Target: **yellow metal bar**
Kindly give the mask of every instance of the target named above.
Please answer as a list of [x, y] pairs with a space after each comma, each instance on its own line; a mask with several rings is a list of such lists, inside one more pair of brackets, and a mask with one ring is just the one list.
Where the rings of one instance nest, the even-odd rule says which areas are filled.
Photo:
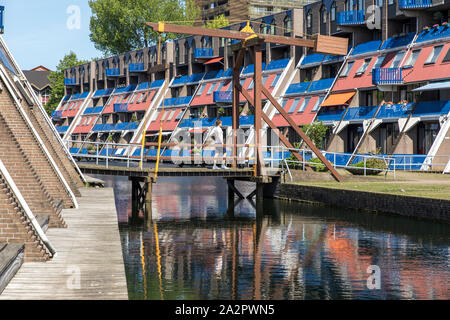
[[164, 298], [162, 286], [162, 277], [161, 258], [159, 242], [159, 238], [158, 234], [157, 223], [155, 222], [154, 226], [155, 242], [157, 258], [157, 262], [158, 274], [160, 285], [160, 290], [161, 300], [164, 300]]

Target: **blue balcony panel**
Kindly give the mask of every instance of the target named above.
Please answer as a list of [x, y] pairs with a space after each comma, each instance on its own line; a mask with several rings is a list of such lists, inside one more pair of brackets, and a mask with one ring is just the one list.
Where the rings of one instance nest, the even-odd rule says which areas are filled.
[[264, 70], [265, 72], [270, 71], [278, 70], [282, 70], [287, 67], [288, 63], [289, 63], [290, 59], [286, 58], [286, 59], [275, 60], [270, 62]]
[[131, 63], [133, 64], [129, 64], [129, 71], [132, 72], [143, 72], [145, 71], [144, 67], [144, 63]]
[[449, 25], [444, 25], [442, 26], [436, 27], [425, 30], [422, 31], [418, 36], [415, 42], [417, 43], [429, 41], [450, 37], [450, 29]]
[[403, 36], [394, 37], [390, 38], [383, 42], [382, 47], [381, 45], [380, 50], [384, 50], [402, 47], [406, 46], [412, 42], [415, 36], [415, 35], [414, 31]]
[[110, 69], [106, 69], [106, 76], [109, 77], [116, 77], [120, 76], [120, 69], [118, 68], [114, 68]]
[[381, 106], [381, 107], [376, 117], [378, 119], [393, 119], [404, 118], [408, 117], [412, 110], [413, 110], [414, 104], [415, 103], [406, 103], [408, 104], [403, 104], [385, 105]]
[[94, 97], [98, 97], [107, 96], [111, 95], [111, 94], [114, 90], [114, 88], [107, 88], [109, 89], [104, 89], [98, 90], [94, 93]]
[[103, 112], [104, 106], [97, 106], [99, 107], [95, 107], [92, 113], [95, 114], [99, 114]]
[[194, 52], [194, 57], [197, 58], [212, 58], [214, 57], [213, 53], [213, 49], [211, 48], [196, 48]]
[[310, 84], [310, 82], [301, 82], [303, 83], [299, 83], [291, 84], [287, 90], [285, 94], [285, 95], [298, 94], [305, 93], [308, 88]]
[[233, 92], [231, 91], [215, 91], [213, 95], [213, 102], [220, 103], [231, 103], [232, 101]]
[[149, 88], [152, 89], [161, 87], [163, 85], [165, 80], [161, 79], [163, 80], [156, 80], [149, 85]]
[[369, 106], [367, 107], [359, 107], [349, 108], [343, 120], [345, 121], [364, 120], [370, 119], [374, 116], [376, 111], [378, 108], [378, 106]]
[[302, 61], [301, 64], [302, 67], [305, 66], [319, 64], [323, 61], [325, 56], [321, 54], [310, 54], [306, 56], [305, 56]]
[[351, 11], [346, 11], [338, 12], [337, 20], [337, 24], [340, 25], [360, 25], [365, 23], [364, 10], [353, 10]]
[[173, 81], [171, 86], [181, 86], [185, 85], [188, 81], [189, 80], [189, 76], [185, 75], [184, 76], [176, 77]]
[[403, 83], [402, 76], [402, 68], [374, 68], [372, 71], [372, 84], [377, 85], [396, 85], [401, 84]]
[[149, 88], [150, 83], [148, 82], [144, 82], [142, 83], [141, 83], [137, 86], [136, 91], [139, 91], [148, 90]]
[[205, 74], [203, 73], [200, 73], [196, 74], [192, 74], [189, 78], [187, 82], [187, 83], [192, 84], [200, 82], [203, 78]]
[[133, 92], [136, 89], [137, 85], [128, 85], [130, 86], [119, 87], [121, 88], [116, 88], [114, 91], [114, 95], [118, 94], [129, 93]]
[[92, 114], [94, 110], [94, 108], [92, 107], [88, 107], [88, 109], [87, 107], [83, 113], [83, 115]]
[[336, 121], [340, 121], [341, 120], [344, 113], [345, 109], [341, 108], [337, 109], [335, 108], [331, 108], [325, 107], [327, 108], [322, 108], [320, 112], [317, 117], [317, 121], [330, 122]]
[[216, 70], [210, 71], [204, 76], [203, 81], [211, 80], [216, 79], [217, 79], [221, 78], [224, 72], [221, 68], [220, 70]]
[[449, 113], [450, 111], [450, 101], [429, 101], [425, 102], [421, 102], [417, 103], [417, 105], [414, 111], [412, 116], [415, 117], [438, 116], [445, 115]]
[[96, 124], [93, 128], [92, 130], [95, 132], [103, 131], [103, 129], [105, 125], [106, 124]]
[[360, 44], [356, 46], [353, 50], [351, 54], [352, 56], [356, 55], [363, 54], [376, 51], [379, 49], [382, 42], [381, 40], [374, 40], [376, 41], [371, 41]]
[[330, 78], [326, 79], [322, 79], [317, 81], [313, 81], [307, 90], [308, 94], [310, 92], [321, 91], [329, 89], [332, 85], [334, 81], [334, 78]]
[[71, 85], [76, 85], [77, 83], [77, 82], [76, 78], [65, 78], [64, 81], [64, 85], [68, 86]]
[[428, 8], [432, 6], [432, 0], [400, 0], [399, 3], [399, 8], [402, 9], [415, 9]]
[[126, 103], [116, 103], [118, 104], [114, 104], [114, 112], [128, 112], [128, 104]]

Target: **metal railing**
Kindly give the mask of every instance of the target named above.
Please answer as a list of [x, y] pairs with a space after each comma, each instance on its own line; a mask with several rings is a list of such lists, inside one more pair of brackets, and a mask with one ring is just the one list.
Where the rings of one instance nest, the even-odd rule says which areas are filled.
[[114, 68], [110, 69], [106, 69], [106, 76], [109, 77], [115, 77], [120, 76], [120, 69], [118, 68]]
[[374, 68], [372, 71], [372, 84], [377, 85], [384, 85], [401, 84], [403, 83], [402, 76], [402, 68], [398, 67], [396, 68]]
[[365, 21], [364, 10], [353, 10], [349, 11], [346, 11], [338, 12], [337, 20], [337, 24], [340, 25], [357, 25], [364, 24]]
[[432, 0], [400, 0], [399, 4], [399, 8], [402, 9], [410, 9], [423, 8], [427, 8], [432, 6]]
[[69, 85], [76, 85], [77, 83], [77, 82], [76, 78], [65, 78], [64, 81], [64, 85], [68, 86]]
[[129, 71], [132, 72], [143, 72], [144, 70], [144, 63], [131, 63], [133, 64], [129, 64]]

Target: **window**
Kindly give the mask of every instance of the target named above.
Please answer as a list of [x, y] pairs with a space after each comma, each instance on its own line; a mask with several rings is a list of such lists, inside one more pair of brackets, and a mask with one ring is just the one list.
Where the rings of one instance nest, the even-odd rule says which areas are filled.
[[253, 79], [247, 89], [248, 90], [252, 90], [254, 87], [254, 82]]
[[328, 23], [327, 22], [327, 11], [325, 7], [322, 7], [321, 14], [321, 22], [324, 24]]
[[161, 121], [165, 121], [165, 117], [171, 112], [169, 111], [162, 111], [163, 113], [161, 119]]
[[214, 90], [217, 85], [217, 83], [213, 83], [210, 87], [207, 93], [207, 95], [213, 94], [211, 93], [214, 92]]
[[306, 98], [305, 98], [302, 103], [298, 111], [298, 113], [304, 112], [304, 111], [306, 107], [309, 103], [310, 99], [310, 97]]
[[325, 97], [326, 96], [320, 96], [314, 105], [311, 111], [313, 111], [313, 112], [318, 110], [323, 101]]
[[405, 67], [413, 67], [419, 55], [420, 55], [421, 49], [417, 49], [419, 50], [413, 50], [404, 66]]
[[284, 20], [284, 34], [285, 36], [289, 36], [291, 33], [292, 25], [292, 21], [290, 17], [286, 17]]
[[336, 19], [336, 5], [334, 1], [331, 8], [331, 21], [335, 21]]
[[202, 85], [198, 91], [197, 94], [197, 96], [200, 96], [203, 92], [206, 86], [206, 84], [202, 84]]
[[272, 82], [270, 86], [271, 87], [275, 87], [281, 75], [279, 74], [278, 73]]
[[[284, 109], [287, 103], [288, 99], [284, 99], [281, 104], [281, 107]], [[275, 114], [279, 114], [280, 112], [279, 113], [278, 109], [275, 108]]]
[[450, 47], [448, 51], [447, 52], [447, 53], [442, 62], [446, 62], [450, 61]]
[[140, 94], [138, 93], [134, 94], [133, 94], [132, 98], [131, 98], [129, 103], [132, 104], [134, 104], [134, 101], [135, 103], [137, 96]]
[[185, 110], [186, 109], [183, 109], [179, 112], [181, 113], [178, 113], [174, 120], [180, 120], [183, 115], [183, 114]]
[[312, 13], [308, 13], [307, 18], [307, 28], [311, 28], [312, 26]]
[[262, 81], [262, 82], [263, 87], [266, 83], [268, 79], [268, 78], [267, 74], [266, 76], [263, 76]]
[[296, 98], [298, 99], [295, 99], [290, 108], [288, 112], [289, 113], [291, 114], [292, 112], [293, 114], [296, 109], [300, 101], [300, 98]]
[[243, 86], [246, 80], [247, 79], [241, 79], [240, 82], [241, 88]]
[[221, 91], [222, 87], [223, 89], [224, 83], [225, 82], [220, 82], [217, 87], [215, 91]]
[[397, 68], [399, 65], [405, 53], [405, 52], [401, 51], [403, 52], [398, 52], [394, 58], [392, 63], [391, 64], [390, 68]]
[[341, 77], [343, 77], [347, 76], [351, 69], [352, 69], [354, 62], [355, 61], [351, 61], [349, 62], [348, 62], [344, 70], [341, 75]]
[[175, 114], [176, 110], [174, 110], [176, 109], [172, 110], [166, 120], [167, 121], [171, 121]]
[[138, 98], [136, 103], [139, 103], [137, 104], [141, 103], [145, 95], [145, 93], [142, 93], [139, 98]]
[[426, 64], [431, 64], [435, 63], [440, 54], [441, 50], [442, 52], [443, 45], [439, 45], [441, 46], [436, 46], [434, 47], [432, 52], [425, 63]]
[[371, 58], [368, 58], [364, 60], [364, 62], [358, 70], [357, 69], [356, 75], [359, 75], [357, 76], [364, 74], [364, 73], [366, 70], [371, 61]]
[[380, 68], [385, 58], [385, 55], [382, 55], [378, 57], [373, 67], [373, 69], [376, 68]]
[[275, 35], [276, 34], [276, 30], [275, 21], [273, 20], [270, 25], [270, 33], [271, 35]]

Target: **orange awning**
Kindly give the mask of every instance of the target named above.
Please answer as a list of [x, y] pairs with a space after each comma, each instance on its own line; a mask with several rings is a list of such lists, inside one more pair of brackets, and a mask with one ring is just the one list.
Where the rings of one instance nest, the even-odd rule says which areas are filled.
[[219, 62], [223, 60], [223, 57], [219, 57], [217, 58], [216, 58], [209, 60], [203, 64], [210, 64]]
[[346, 104], [355, 94], [357, 92], [349, 92], [345, 93], [341, 93], [331, 94], [321, 105], [321, 107], [333, 106], [337, 106]]

